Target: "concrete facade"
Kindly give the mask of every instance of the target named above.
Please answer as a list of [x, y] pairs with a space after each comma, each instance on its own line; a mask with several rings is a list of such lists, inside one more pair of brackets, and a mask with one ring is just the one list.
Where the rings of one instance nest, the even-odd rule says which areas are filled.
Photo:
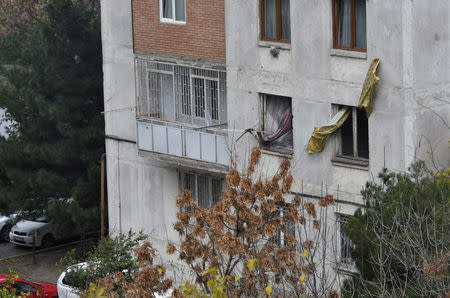
[[[180, 170], [222, 178], [227, 168], [218, 164], [141, 150], [138, 145], [138, 119], [136, 110], [137, 86], [135, 59], [139, 58], [185, 66], [226, 71], [226, 94], [229, 148], [240, 165], [244, 168], [252, 148], [259, 144], [248, 134], [236, 142], [243, 129], [262, 126], [261, 94], [266, 94], [290, 97], [292, 101], [294, 145], [292, 155], [264, 150], [258, 173], [264, 176], [273, 173], [281, 160], [291, 158], [295, 180], [293, 191], [312, 198], [329, 193], [334, 195], [339, 204], [329, 213], [352, 214], [362, 203], [360, 192], [366, 181], [376, 179], [378, 172], [384, 167], [397, 171], [404, 171], [416, 159], [424, 159], [432, 166], [440, 168], [449, 166], [450, 72], [449, 58], [450, 4], [447, 0], [425, 1], [402, 0], [398, 1], [366, 0], [367, 26], [367, 53], [358, 53], [333, 49], [331, 1], [290, 0], [291, 43], [266, 42], [260, 39], [260, 16], [258, 0], [237, 0], [215, 1], [216, 10], [207, 5], [208, 0], [196, 1], [199, 9], [205, 9], [223, 23], [223, 32], [218, 32], [220, 24], [211, 25], [214, 32], [211, 41], [197, 28], [206, 25], [196, 20], [190, 37], [183, 24], [159, 24], [158, 0], [101, 0], [104, 71], [105, 121], [107, 164], [109, 227], [111, 233], [143, 230], [150, 235], [155, 247], [165, 256], [165, 247], [168, 240], [179, 241], [178, 235], [172, 228], [178, 209], [175, 204], [175, 198], [180, 189], [178, 174]], [[314, 127], [327, 124], [334, 114], [333, 105], [356, 106], [368, 67], [374, 58], [379, 58], [381, 62], [377, 72], [380, 80], [374, 99], [374, 106], [369, 121], [369, 152], [368, 167], [333, 161], [337, 141], [335, 135], [330, 137], [323, 152], [312, 154], [306, 153], [306, 146]], [[187, 25], [195, 18], [187, 0]], [[269, 51], [271, 46], [279, 49], [279, 57], [273, 57]], [[197, 51], [199, 44], [214, 45]], [[173, 41], [190, 39], [177, 45]]]

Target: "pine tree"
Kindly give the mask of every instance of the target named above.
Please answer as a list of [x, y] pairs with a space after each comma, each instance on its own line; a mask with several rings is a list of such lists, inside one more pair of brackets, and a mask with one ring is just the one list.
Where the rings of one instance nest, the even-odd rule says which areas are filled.
[[[84, 1], [52, 0], [44, 7], [44, 18], [29, 31], [12, 32], [0, 40], [0, 61], [7, 61], [15, 67], [3, 67], [0, 74], [4, 79], [0, 86], [0, 108], [6, 109], [6, 118], [12, 122], [8, 128], [9, 137], [0, 137], [0, 212], [23, 211], [49, 207], [50, 215], [60, 222], [72, 220], [79, 227], [85, 227], [97, 222], [99, 189], [99, 160], [104, 148], [104, 121], [101, 112], [103, 108], [101, 43], [99, 13]], [[59, 198], [73, 198], [72, 203], [63, 207]]]

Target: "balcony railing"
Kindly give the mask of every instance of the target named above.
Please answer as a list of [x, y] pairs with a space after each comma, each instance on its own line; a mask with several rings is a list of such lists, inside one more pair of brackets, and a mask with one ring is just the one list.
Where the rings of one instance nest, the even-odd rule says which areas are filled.
[[181, 157], [210, 162], [228, 166], [230, 164], [229, 151], [227, 145], [227, 134], [219, 131], [211, 130], [196, 130], [196, 128], [187, 124], [182, 124], [156, 120], [146, 119], [138, 119], [137, 123], [138, 133], [138, 149]]

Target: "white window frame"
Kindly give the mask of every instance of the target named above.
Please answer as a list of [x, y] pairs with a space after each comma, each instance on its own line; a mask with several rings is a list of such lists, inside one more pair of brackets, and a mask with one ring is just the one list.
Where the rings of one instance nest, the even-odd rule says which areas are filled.
[[[223, 179], [207, 175], [198, 174], [193, 172], [179, 170], [181, 171], [178, 171], [179, 175], [179, 188], [181, 192], [184, 188], [184, 175], [190, 175], [194, 176], [195, 180], [194, 190], [190, 192], [192, 192], [192, 199], [198, 203], [200, 208], [209, 208], [213, 206], [222, 199], [221, 196], [224, 185]], [[200, 202], [198, 201], [199, 195], [198, 193], [199, 189], [199, 177], [207, 179], [208, 186], [208, 190], [209, 194], [207, 195], [208, 201], [208, 206], [200, 206]], [[216, 202], [213, 201], [213, 180], [220, 181], [220, 187], [221, 191], [218, 198], [219, 200]]]
[[176, 17], [175, 4], [175, 0], [171, 0], [172, 2], [172, 14], [173, 18], [167, 18], [163, 17], [163, 1], [165, 0], [159, 0], [160, 20], [160, 21], [165, 23], [182, 24], [186, 24], [186, 11], [187, 9], [186, 4], [186, 0], [184, 0], [185, 8], [185, 12], [184, 21], [179, 21], [175, 19]]
[[347, 234], [343, 234], [346, 232], [344, 230], [351, 216], [349, 215], [344, 214], [336, 213], [336, 218], [338, 230], [339, 238], [339, 261], [340, 263], [352, 265], [354, 262], [351, 256], [344, 256], [343, 252], [345, 248], [344, 247], [344, 241], [348, 241], [345, 245], [346, 249], [347, 249], [349, 254], [351, 253], [350, 249], [355, 245], [351, 242], [351, 240]]

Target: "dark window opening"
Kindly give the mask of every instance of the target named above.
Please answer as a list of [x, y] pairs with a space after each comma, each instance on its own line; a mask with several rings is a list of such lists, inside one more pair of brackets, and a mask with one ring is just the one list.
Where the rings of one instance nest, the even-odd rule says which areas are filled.
[[[369, 159], [369, 143], [368, 120], [364, 111], [360, 110], [353, 106], [349, 115], [345, 122], [342, 125], [339, 130], [338, 136], [339, 142], [338, 150], [337, 154], [345, 157], [349, 157], [363, 159]], [[338, 109], [346, 108], [344, 106], [339, 106]]]
[[365, 52], [367, 47], [366, 43], [366, 0], [332, 0], [333, 10], [333, 47], [342, 49], [363, 51]]
[[291, 38], [290, 29], [290, 0], [261, 0], [261, 39], [265, 40], [269, 40], [285, 42], [289, 42]]

